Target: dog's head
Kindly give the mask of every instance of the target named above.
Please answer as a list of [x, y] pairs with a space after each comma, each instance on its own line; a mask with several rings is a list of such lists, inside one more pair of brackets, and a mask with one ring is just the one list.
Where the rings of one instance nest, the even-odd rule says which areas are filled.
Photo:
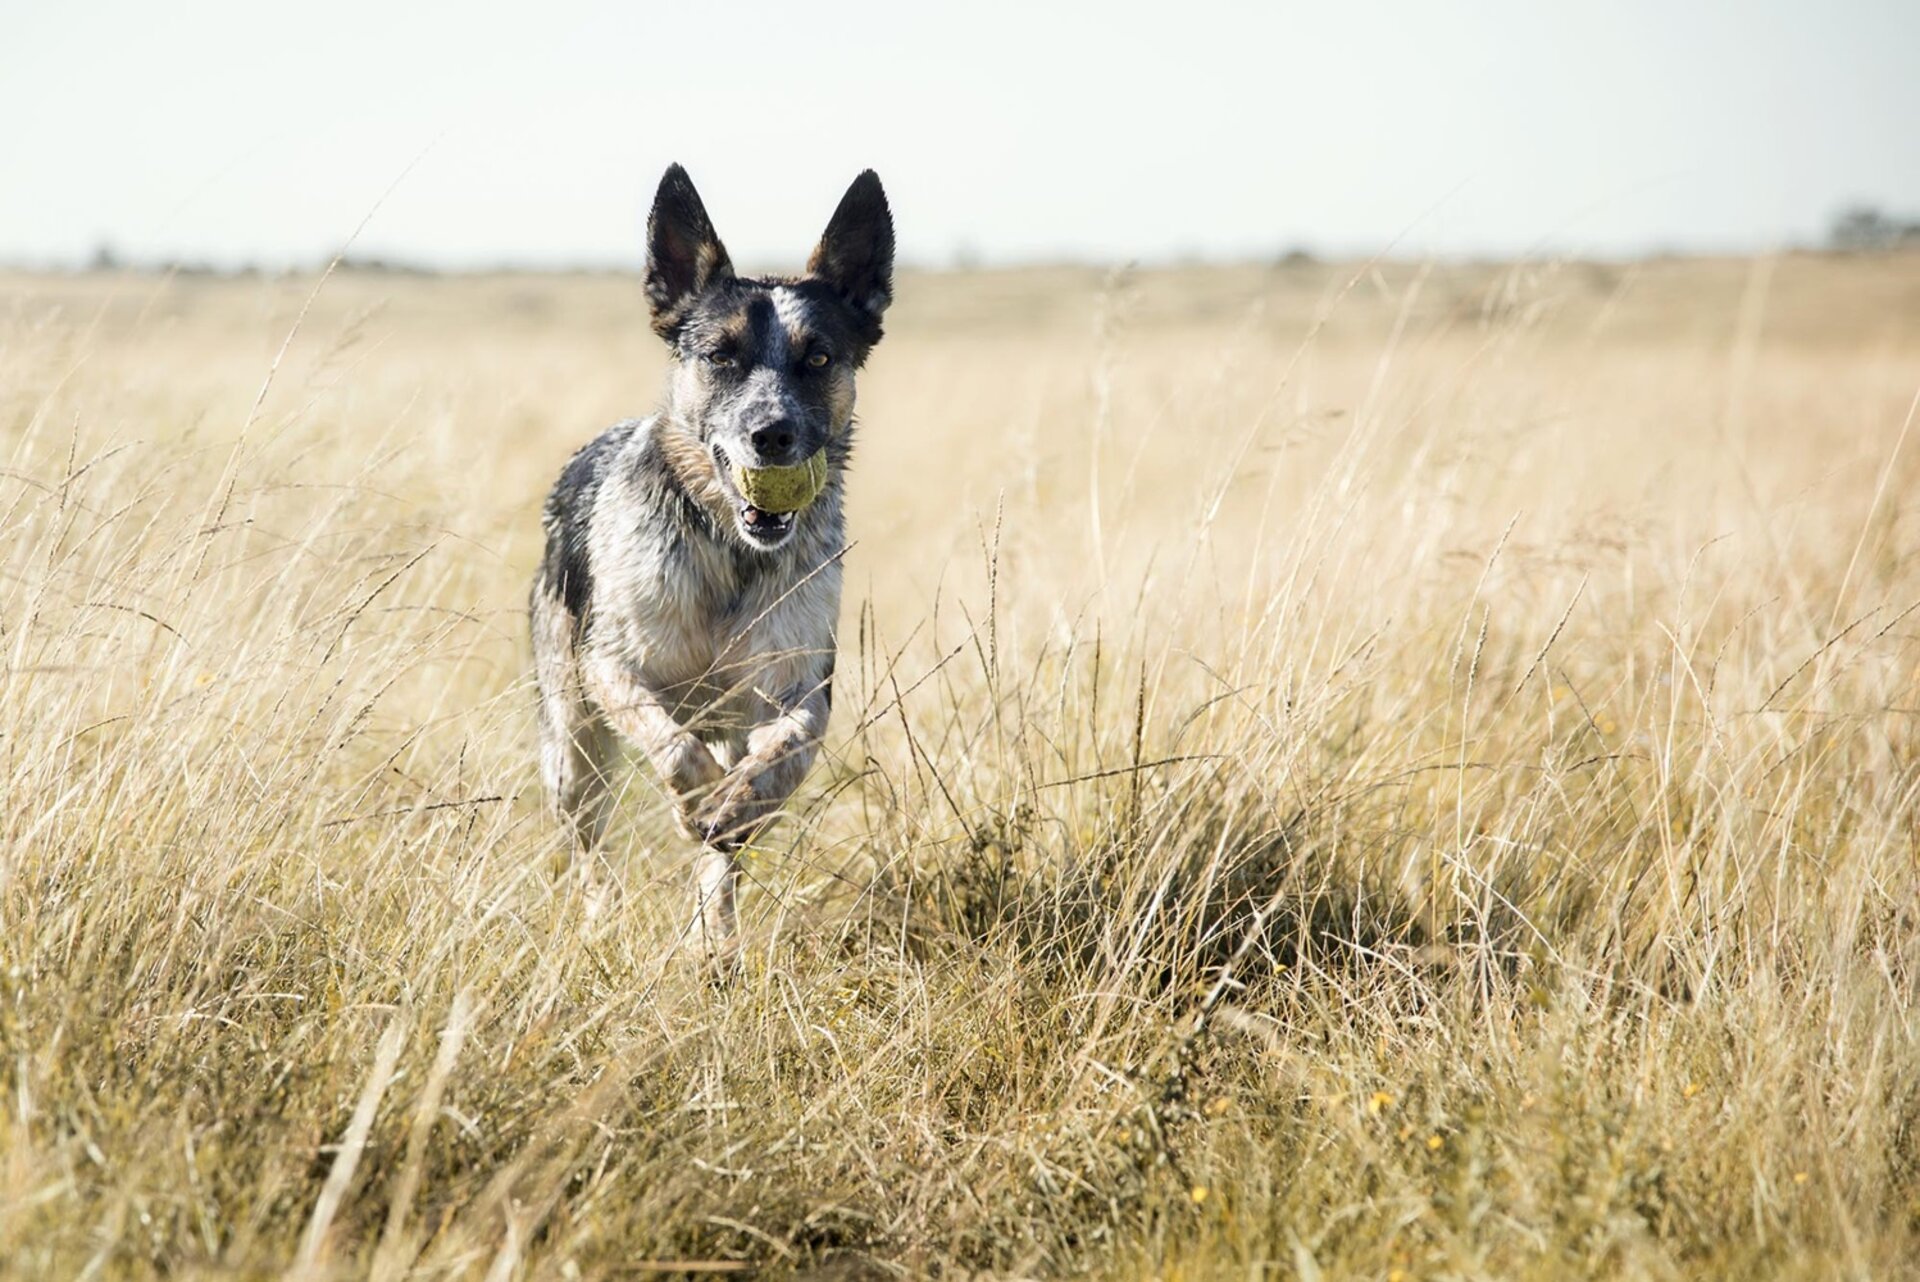
[[[803, 463], [847, 433], [853, 412], [855, 373], [882, 334], [881, 318], [890, 301], [894, 238], [890, 213], [880, 181], [871, 170], [861, 173], [847, 190], [808, 262], [806, 276], [792, 279], [739, 278], [685, 170], [674, 164], [662, 178], [650, 215], [645, 283], [654, 327], [674, 354], [668, 393], [669, 411], [709, 452], [739, 535], [748, 547], [769, 552], [786, 544], [807, 513], [770, 514], [749, 504], [734, 481], [733, 468], [789, 467]], [[824, 455], [837, 468], [846, 451], [836, 448]]]

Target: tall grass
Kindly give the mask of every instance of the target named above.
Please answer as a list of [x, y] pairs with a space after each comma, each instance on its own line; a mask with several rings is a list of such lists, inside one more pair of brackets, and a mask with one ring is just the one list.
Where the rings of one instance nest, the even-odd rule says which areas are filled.
[[867, 375], [835, 721], [824, 761], [750, 868], [743, 977], [715, 987], [679, 944], [691, 867], [652, 781], [635, 772], [602, 870], [570, 871], [532, 769], [522, 602], [543, 486], [579, 439], [650, 402], [656, 360], [630, 283], [595, 279], [244, 281], [14, 278], [0, 325], [0, 1269], [22, 1276], [566, 1277], [733, 1267], [869, 1275], [1417, 1277], [1902, 1276], [1920, 1256], [1919, 612], [1919, 260], [1893, 259], [1501, 268], [1293, 268], [1110, 276], [1066, 272], [914, 279]]

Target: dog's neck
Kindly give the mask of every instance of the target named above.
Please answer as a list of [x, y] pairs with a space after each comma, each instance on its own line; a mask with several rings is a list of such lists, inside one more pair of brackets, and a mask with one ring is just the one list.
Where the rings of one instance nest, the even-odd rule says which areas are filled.
[[712, 453], [698, 432], [669, 401], [659, 410], [655, 435], [663, 457], [672, 475], [686, 494], [718, 523], [730, 519], [728, 498], [721, 486]]

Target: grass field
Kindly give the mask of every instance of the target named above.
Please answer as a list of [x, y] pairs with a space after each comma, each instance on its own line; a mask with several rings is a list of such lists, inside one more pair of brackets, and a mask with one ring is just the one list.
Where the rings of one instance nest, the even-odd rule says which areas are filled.
[[716, 988], [679, 946], [691, 859], [644, 772], [633, 775], [599, 895], [569, 875], [534, 772], [524, 601], [543, 489], [577, 443], [653, 402], [662, 360], [631, 278], [571, 278], [0, 277], [0, 1273], [10, 1277], [611, 1277], [739, 1270], [854, 1276], [1441, 1278], [1920, 1277], [1920, 486], [1920, 256], [1593, 264], [1335, 266], [909, 275], [863, 383], [835, 723], [796, 813], [750, 861], [743, 977]]

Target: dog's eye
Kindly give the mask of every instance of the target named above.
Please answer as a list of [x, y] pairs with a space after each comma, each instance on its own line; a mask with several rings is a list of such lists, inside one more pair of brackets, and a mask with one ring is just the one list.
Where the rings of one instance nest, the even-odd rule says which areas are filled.
[[831, 357], [829, 353], [822, 351], [815, 351], [806, 358], [806, 364], [812, 369], [823, 369], [831, 363]]
[[705, 354], [704, 360], [712, 367], [723, 369], [732, 368], [735, 363], [735, 358], [731, 353], [720, 351], [713, 351]]

